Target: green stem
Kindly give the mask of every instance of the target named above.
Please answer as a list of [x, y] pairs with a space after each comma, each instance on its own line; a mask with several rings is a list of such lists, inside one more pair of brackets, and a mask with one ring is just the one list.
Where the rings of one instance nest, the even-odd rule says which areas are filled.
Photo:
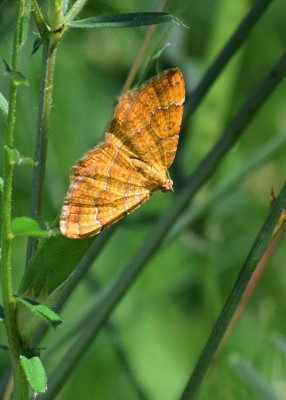
[[[41, 94], [38, 117], [38, 121], [36, 138], [35, 159], [35, 164], [33, 177], [32, 200], [32, 217], [39, 220], [42, 220], [42, 208], [44, 188], [44, 184], [46, 164], [46, 160], [48, 148], [48, 137], [50, 122], [52, 99], [52, 95], [57, 45], [46, 40], [44, 45], [43, 58], [42, 80], [41, 89]], [[30, 237], [28, 241], [27, 252], [27, 261], [29, 261], [33, 254], [38, 242], [37, 238]]]
[[49, 28], [46, 23], [39, 7], [36, 1], [37, 0], [32, 0], [32, 7], [31, 9], [34, 20], [36, 25], [42, 38], [43, 38], [47, 37], [50, 31], [49, 32]]
[[[4, 152], [4, 182], [2, 198], [2, 214], [1, 237], [1, 246], [2, 252], [1, 256], [0, 269], [1, 282], [3, 294], [3, 303], [5, 318], [5, 325], [12, 363], [13, 373], [14, 373], [15, 397], [17, 400], [28, 399], [28, 383], [21, 366], [20, 361], [20, 340], [16, 322], [15, 309], [15, 303], [13, 297], [11, 265], [11, 247], [12, 243], [11, 224], [12, 191], [13, 169], [13, 164], [9, 156], [9, 152], [5, 150], [8, 147], [13, 147], [15, 123], [16, 106], [17, 100], [18, 84], [13, 76], [11, 78], [9, 107]], [[16, 2], [17, 10], [17, 18], [14, 38], [12, 60], [12, 72], [17, 71], [20, 46], [21, 26], [21, 17], [24, 11], [24, 3], [20, 0]]]
[[286, 197], [286, 182], [284, 185], [274, 205], [257, 236], [238, 278], [229, 296], [205, 346], [180, 399], [187, 400], [194, 398], [201, 383], [211, 363], [235, 312], [243, 295], [253, 273], [258, 263], [267, 249], [267, 247], [273, 238], [273, 234], [277, 225], [279, 219], [285, 207]]

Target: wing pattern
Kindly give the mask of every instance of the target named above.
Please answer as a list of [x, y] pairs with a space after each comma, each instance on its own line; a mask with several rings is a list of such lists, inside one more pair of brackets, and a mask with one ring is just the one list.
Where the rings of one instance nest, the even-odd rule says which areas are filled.
[[185, 93], [184, 80], [180, 70], [176, 68], [167, 70], [145, 82], [139, 87], [126, 93], [120, 98], [104, 140], [100, 144], [83, 156], [72, 170], [72, 175], [69, 189], [63, 205], [60, 220], [60, 227], [62, 234], [72, 238], [83, 238], [97, 234], [139, 207], [146, 202], [155, 190], [172, 190], [172, 182], [169, 177], [168, 170], [174, 159], [177, 147], [182, 116]]

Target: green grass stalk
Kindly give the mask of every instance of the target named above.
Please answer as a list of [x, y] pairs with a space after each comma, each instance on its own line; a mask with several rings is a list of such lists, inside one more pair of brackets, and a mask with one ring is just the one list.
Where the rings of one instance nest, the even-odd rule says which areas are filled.
[[19, 333], [17, 328], [15, 312], [15, 302], [13, 296], [11, 254], [12, 239], [11, 228], [12, 188], [13, 178], [13, 164], [10, 154], [6, 148], [13, 148], [16, 113], [17, 96], [19, 83], [15, 74], [18, 68], [19, 53], [21, 45], [21, 16], [23, 15], [25, 5], [21, 0], [17, 0], [16, 5], [17, 13], [12, 55], [12, 63], [11, 67], [14, 74], [11, 76], [9, 106], [4, 151], [4, 181], [2, 199], [2, 206], [1, 243], [0, 277], [3, 295], [3, 305], [5, 317], [5, 325], [12, 364], [14, 379], [14, 395], [17, 400], [24, 400], [28, 399], [28, 383], [21, 366], [20, 361], [20, 354], [21, 350]]
[[241, 300], [247, 286], [255, 269], [263, 255], [266, 251], [273, 238], [273, 234], [280, 217], [285, 207], [286, 201], [286, 181], [275, 203], [263, 225], [257, 236], [238, 278], [234, 286], [213, 329], [205, 347], [186, 386], [180, 399], [187, 400], [194, 398], [201, 383], [211, 363], [236, 310]]
[[[41, 221], [42, 219], [42, 210], [44, 191], [44, 186], [47, 154], [48, 148], [48, 137], [50, 124], [54, 75], [57, 45], [58, 44], [54, 43], [47, 39], [44, 42], [42, 65], [42, 74], [38, 120], [36, 136], [35, 163], [33, 176], [32, 199], [32, 208], [31, 217]], [[27, 252], [27, 263], [31, 258], [36, 247], [37, 247], [38, 239], [34, 237], [30, 237], [28, 241]]]

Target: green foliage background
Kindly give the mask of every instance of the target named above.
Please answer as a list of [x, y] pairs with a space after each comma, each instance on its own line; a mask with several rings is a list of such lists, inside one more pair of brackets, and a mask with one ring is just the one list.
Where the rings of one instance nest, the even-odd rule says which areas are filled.
[[[57, 399], [175, 399], [180, 394], [232, 287], [255, 237], [268, 212], [271, 186], [278, 192], [285, 179], [286, 165], [286, 148], [282, 145], [280, 150], [217, 201], [191, 226], [167, 243], [149, 263], [111, 317], [110, 323], [83, 357]], [[223, 71], [187, 125], [171, 175], [174, 181], [175, 194], [156, 193], [146, 205], [118, 224], [116, 231], [61, 314], [64, 323], [46, 337], [41, 347], [48, 349], [60, 339], [84, 310], [87, 303], [126, 265], [174, 197], [183, 187], [184, 181], [207, 153], [245, 99], [285, 50], [286, 24], [285, 0], [275, 0], [254, 28], [245, 44]], [[125, 79], [148, 29], [144, 28], [81, 30], [69, 31], [58, 50], [54, 90], [53, 113], [47, 167], [44, 219], [51, 223], [59, 213], [68, 185], [70, 168], [83, 153], [97, 144], [101, 138]], [[198, 399], [251, 399], [260, 398], [249, 370], [259, 375], [263, 385], [270, 388], [281, 400], [286, 388], [286, 355], [277, 344], [277, 336], [286, 338], [285, 301], [286, 277], [284, 272], [286, 255], [284, 239], [271, 260], [243, 315], [217, 358], [198, 395]], [[168, 41], [172, 44], [164, 51], [161, 61], [161, 69], [179, 65], [184, 74], [188, 93], [196, 86], [207, 69], [253, 3], [252, 1], [207, 0], [203, 2], [192, 0], [171, 0], [167, 11], [175, 15], [189, 27], [159, 25], [144, 61], [146, 65], [153, 50]], [[197, 205], [257, 154], [263, 145], [279, 134], [286, 135], [286, 83], [284, 79], [267, 101], [237, 144], [225, 158], [209, 182], [199, 192], [195, 199]], [[21, 57], [21, 71], [30, 83], [20, 91], [15, 146], [23, 155], [33, 158], [40, 77], [41, 51], [31, 56], [34, 37], [32, 33]], [[91, 1], [81, 14], [82, 18], [95, 15], [157, 10], [154, 1]], [[15, 168], [13, 217], [30, 215], [32, 167], [26, 165]], [[6, 1], [0, 5], [0, 57], [6, 59], [10, 57], [14, 11], [12, 4]], [[27, 241], [19, 237], [13, 244], [15, 291], [22, 275]], [[48, 372], [52, 370], [73, 341], [75, 333], [71, 330], [69, 336], [59, 343], [53, 356], [43, 360]], [[1, 91], [8, 96], [8, 79], [1, 74]], [[0, 374], [5, 371], [9, 358], [4, 353], [0, 360]], [[140, 391], [132, 381], [132, 375], [145, 394], [140, 396]], [[127, 371], [126, 360], [132, 373]]]

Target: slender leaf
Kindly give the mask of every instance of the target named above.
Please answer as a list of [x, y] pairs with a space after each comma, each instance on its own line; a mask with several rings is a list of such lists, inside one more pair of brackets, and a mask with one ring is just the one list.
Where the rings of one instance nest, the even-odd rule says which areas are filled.
[[44, 42], [44, 40], [40, 37], [36, 37], [36, 39], [35, 39], [33, 44], [32, 55], [35, 54]]
[[20, 47], [24, 45], [26, 41], [28, 33], [30, 20], [31, 12], [31, 0], [25, 0], [25, 5], [23, 14], [21, 15], [20, 22], [20, 33], [19, 37], [20, 41]]
[[153, 12], [148, 12], [144, 13], [130, 13], [115, 15], [93, 17], [81, 20], [72, 21], [67, 23], [67, 25], [73, 28], [120, 28], [133, 27], [153, 25], [169, 22], [173, 22], [180, 25], [184, 25], [176, 17], [171, 14], [167, 13]]

